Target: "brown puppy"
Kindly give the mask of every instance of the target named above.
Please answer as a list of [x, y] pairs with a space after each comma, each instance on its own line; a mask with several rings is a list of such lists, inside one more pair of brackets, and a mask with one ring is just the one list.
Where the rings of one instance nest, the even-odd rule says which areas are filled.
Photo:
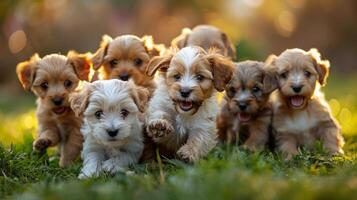
[[297, 154], [298, 154], [298, 146], [306, 146], [311, 148], [314, 141], [318, 139], [322, 140], [324, 148], [332, 154], [343, 154], [343, 149], [344, 141], [340, 131], [339, 125], [332, 115], [329, 106], [324, 98], [324, 94], [320, 91], [320, 87], [325, 85], [327, 77], [329, 73], [329, 62], [326, 60], [321, 60], [319, 52], [315, 49], [312, 49], [307, 52], [300, 49], [288, 49], [277, 57], [273, 55], [268, 60], [269, 67], [276, 75], [278, 80], [279, 90], [272, 95], [273, 111], [274, 115], [273, 122], [273, 126], [279, 150], [286, 154], [288, 159]]
[[125, 81], [132, 79], [136, 84], [147, 88], [152, 91], [154, 90], [155, 86], [153, 79], [145, 74], [146, 67], [152, 57], [160, 55], [160, 52], [164, 50], [164, 45], [155, 45], [151, 36], [145, 36], [141, 38], [133, 35], [125, 35], [119, 36], [113, 39], [110, 36], [104, 35], [99, 48], [92, 58], [94, 71], [99, 69], [99, 79], [119, 79]]
[[181, 35], [180, 35], [172, 40], [171, 45], [172, 46], [180, 49], [187, 46], [199, 46], [203, 48], [203, 49], [207, 51], [211, 48], [216, 48], [220, 54], [232, 58], [230, 59], [235, 59], [235, 49], [233, 44], [231, 43], [226, 34], [219, 29], [213, 26], [209, 25], [198, 25], [192, 29], [186, 28], [183, 29]]
[[47, 147], [59, 145], [61, 157], [59, 165], [62, 167], [67, 166], [78, 156], [82, 148], [83, 138], [80, 132], [81, 119], [76, 117], [69, 104], [68, 99], [69, 94], [76, 88], [80, 80], [88, 80], [89, 68], [89, 62], [85, 56], [79, 55], [73, 52], [69, 52], [67, 56], [53, 54], [40, 58], [37, 53], [28, 61], [17, 64], [17, 74], [20, 81], [25, 90], [30, 90], [38, 97], [37, 102], [38, 105], [36, 114], [39, 126], [38, 137], [33, 144], [34, 149], [40, 151], [44, 151]]
[[[268, 100], [271, 92], [277, 88], [277, 84], [273, 75], [264, 70], [264, 63], [255, 61], [243, 61], [235, 64], [235, 70], [231, 80], [227, 86], [223, 101], [223, 105], [217, 120], [218, 133], [221, 140], [229, 142], [238, 142], [245, 136], [244, 147], [250, 150], [262, 150], [268, 141], [269, 135], [268, 129], [271, 124], [271, 120], [272, 112]], [[239, 138], [235, 137], [239, 134]]]

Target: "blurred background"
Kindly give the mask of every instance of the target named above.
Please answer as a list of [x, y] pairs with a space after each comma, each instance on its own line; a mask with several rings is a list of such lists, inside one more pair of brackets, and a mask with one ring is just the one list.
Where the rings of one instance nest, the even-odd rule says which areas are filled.
[[60, 53], [65, 54], [69, 50], [75, 50], [79, 52], [94, 52], [98, 47], [102, 35], [107, 34], [114, 37], [123, 34], [135, 34], [141, 37], [146, 34], [153, 35], [155, 42], [169, 45], [171, 40], [181, 33], [182, 28], [187, 27], [191, 28], [199, 24], [211, 24], [217, 26], [227, 33], [236, 46], [238, 60], [253, 59], [263, 60], [272, 53], [278, 54], [287, 48], [299, 47], [307, 50], [313, 47], [318, 48], [324, 57], [330, 60], [332, 64], [332, 74], [329, 79], [327, 96], [336, 116], [344, 123], [352, 127], [356, 125], [350, 121], [356, 120], [353, 114], [357, 104], [356, 97], [355, 81], [357, 69], [355, 59], [357, 47], [357, 0], [202, 0], [70, 0], [0, 0], [0, 112], [4, 113], [31, 108], [35, 108], [34, 97], [29, 93], [23, 93], [15, 73], [16, 63], [26, 60], [37, 51], [42, 56], [52, 53]]

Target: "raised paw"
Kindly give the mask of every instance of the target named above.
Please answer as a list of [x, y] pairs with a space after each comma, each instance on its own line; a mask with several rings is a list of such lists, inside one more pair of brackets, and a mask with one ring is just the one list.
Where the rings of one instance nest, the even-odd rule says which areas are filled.
[[183, 145], [177, 152], [177, 154], [180, 158], [181, 159], [186, 162], [192, 163], [198, 161], [200, 157], [199, 158], [198, 152], [195, 148], [188, 145]]
[[46, 138], [38, 138], [38, 139], [34, 141], [33, 146], [34, 149], [38, 151], [43, 151], [50, 146], [51, 146], [52, 143], [50, 139]]
[[147, 131], [149, 136], [155, 138], [160, 138], [168, 135], [172, 133], [173, 131], [174, 130], [172, 125], [166, 120], [162, 119], [157, 119], [159, 120], [154, 120], [150, 122], [149, 123], [147, 126]]

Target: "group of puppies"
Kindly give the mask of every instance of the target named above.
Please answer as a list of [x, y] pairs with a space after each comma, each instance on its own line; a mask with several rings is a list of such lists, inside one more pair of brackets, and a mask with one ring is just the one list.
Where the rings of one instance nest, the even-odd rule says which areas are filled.
[[[84, 164], [79, 178], [95, 176], [104, 171], [114, 173], [136, 163], [156, 159], [157, 155], [167, 158], [177, 158], [189, 162], [195, 162], [206, 155], [219, 142], [236, 143], [252, 151], [263, 150], [273, 141], [275, 149], [282, 152], [288, 160], [298, 153], [298, 146], [312, 147], [315, 140], [321, 140], [325, 149], [331, 154], [344, 154], [342, 149], [344, 142], [340, 129], [319, 89], [325, 84], [329, 71], [329, 62], [321, 59], [320, 55], [316, 49], [305, 51], [298, 49], [288, 49], [278, 56], [272, 55], [264, 62], [255, 61], [233, 62], [235, 58], [235, 49], [225, 33], [215, 27], [208, 25], [199, 25], [192, 29], [185, 28], [179, 36], [172, 41], [170, 49], [160, 44], [155, 44], [151, 36], [138, 37], [133, 35], [124, 35], [114, 38], [104, 35], [96, 53], [79, 54], [71, 51], [66, 55], [52, 54], [41, 58], [36, 54], [27, 61], [19, 63], [16, 71], [21, 84], [27, 90], [31, 90], [38, 98], [37, 103], [38, 135], [33, 144], [34, 150], [43, 151], [50, 147], [59, 145], [60, 155], [59, 165], [63, 167], [68, 166], [80, 153]], [[217, 96], [221, 92], [225, 93], [220, 105]]]

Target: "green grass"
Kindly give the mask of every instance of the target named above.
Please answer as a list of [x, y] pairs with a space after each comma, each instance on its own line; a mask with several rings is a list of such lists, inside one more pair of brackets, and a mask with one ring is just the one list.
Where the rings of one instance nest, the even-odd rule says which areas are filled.
[[[354, 199], [357, 195], [357, 92], [354, 88], [357, 83], [353, 76], [349, 77], [336, 76], [331, 78], [328, 87], [324, 89], [334, 114], [341, 124], [346, 143], [344, 148], [346, 155], [342, 157], [329, 157], [323, 150], [320, 143], [316, 143], [316, 152], [311, 152], [301, 149], [301, 154], [290, 161], [284, 161], [281, 156], [268, 152], [250, 153], [234, 146], [218, 146], [207, 157], [194, 165], [189, 165], [177, 160], [164, 160], [164, 163], [149, 163], [132, 166], [130, 170], [134, 173], [119, 173], [114, 176], [104, 174], [98, 178], [86, 180], [80, 180], [76, 178], [81, 167], [79, 159], [71, 168], [64, 169], [58, 168], [58, 155], [51, 149], [48, 155], [42, 155], [32, 152], [31, 145], [36, 128], [33, 103], [27, 101], [20, 104], [25, 105], [22, 110], [11, 111], [5, 103], [0, 105], [0, 161], [0, 199], [145, 199], [306, 199]], [[10, 112], [5, 112], [3, 106]]]

